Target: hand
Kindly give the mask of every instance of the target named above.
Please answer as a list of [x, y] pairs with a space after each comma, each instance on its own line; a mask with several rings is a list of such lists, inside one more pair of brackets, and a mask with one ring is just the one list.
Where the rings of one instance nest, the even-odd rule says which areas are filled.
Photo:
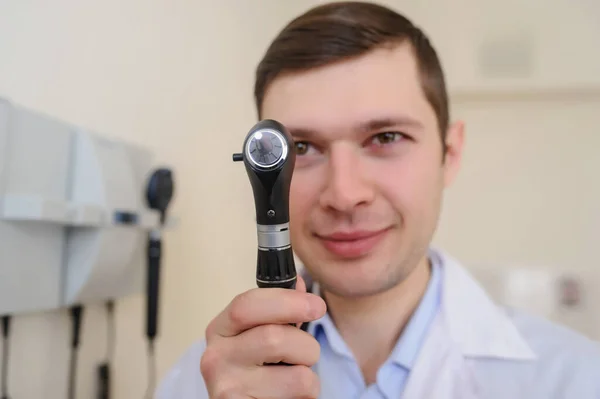
[[[210, 323], [206, 331], [207, 346], [201, 360], [200, 368], [211, 399], [264, 399], [317, 398], [320, 390], [318, 378], [311, 368], [319, 359], [320, 347], [317, 341], [309, 334], [294, 326], [323, 317], [326, 311], [325, 302], [318, 296], [306, 292], [306, 285], [299, 275], [296, 290], [273, 288], [258, 288], [249, 290], [238, 296]], [[289, 363], [289, 365], [276, 365], [281, 362]]]

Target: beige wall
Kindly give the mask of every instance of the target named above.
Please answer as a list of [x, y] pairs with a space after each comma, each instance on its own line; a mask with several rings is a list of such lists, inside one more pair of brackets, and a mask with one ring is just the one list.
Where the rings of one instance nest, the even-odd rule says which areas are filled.
[[[243, 0], [211, 1], [171, 1], [109, 0], [101, 1], [0, 1], [0, 96], [114, 137], [145, 144], [156, 150], [159, 159], [175, 167], [177, 174], [177, 200], [173, 209], [181, 218], [181, 225], [167, 236], [161, 336], [157, 350], [160, 376], [193, 341], [202, 337], [207, 321], [239, 291], [253, 286], [255, 249], [253, 207], [244, 170], [231, 162], [231, 153], [239, 150], [242, 138], [255, 119], [252, 99], [253, 69], [271, 37], [290, 18], [316, 1]], [[505, 2], [502, 9], [493, 1], [386, 1], [413, 16], [431, 33], [442, 54], [457, 101], [453, 115], [467, 119], [469, 135], [464, 173], [450, 193], [436, 242], [468, 262], [531, 262], [547, 266], [597, 267], [594, 251], [598, 239], [600, 191], [596, 171], [600, 169], [599, 147], [600, 53], [586, 49], [600, 34], [596, 22], [600, 9], [592, 0], [562, 0], [521, 2]], [[10, 386], [14, 398], [65, 397], [69, 332], [68, 316], [64, 311], [17, 318], [14, 323]], [[117, 350], [114, 368], [116, 398], [141, 398], [147, 386], [142, 297], [121, 300], [117, 307]], [[105, 322], [101, 306], [86, 310], [78, 382], [79, 398], [92, 397], [94, 367], [104, 356]], [[479, 58], [483, 47], [516, 62], [500, 70], [487, 68]], [[570, 90], [569, 102], [556, 90], [553, 100], [536, 100], [535, 88]], [[500, 87], [509, 93], [503, 101], [472, 91]], [[499, 161], [500, 149], [515, 155], [510, 163]], [[556, 21], [569, 29], [556, 29]], [[504, 78], [491, 81], [490, 74]], [[526, 99], [513, 101], [515, 94]]]

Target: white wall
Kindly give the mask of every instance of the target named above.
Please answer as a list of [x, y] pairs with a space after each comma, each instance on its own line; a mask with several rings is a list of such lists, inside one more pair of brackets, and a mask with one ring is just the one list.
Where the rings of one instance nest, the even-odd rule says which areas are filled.
[[[497, 299], [514, 304], [514, 299], [503, 296], [510, 287], [502, 286], [509, 276], [497, 273], [515, 269], [545, 269], [559, 276], [580, 273], [579, 279], [584, 288], [584, 300], [577, 309], [564, 309], [557, 298], [537, 299], [542, 293], [557, 292], [558, 282], [551, 280], [537, 291], [532, 286], [528, 295], [539, 301], [531, 301], [523, 297], [519, 306], [570, 326], [600, 341], [600, 313], [596, 307], [600, 297], [600, 264], [597, 253], [600, 236], [600, 156], [597, 151], [600, 147], [600, 95], [597, 99], [484, 101], [474, 102], [462, 101], [455, 103], [454, 114], [468, 121], [466, 150], [463, 170], [456, 183], [447, 193], [441, 224], [435, 241], [465, 262], [479, 276], [485, 278], [491, 291], [499, 290]], [[489, 268], [499, 269], [489, 275]], [[534, 282], [538, 285], [544, 276]]]
[[594, 101], [529, 101], [458, 103], [453, 112], [468, 121], [466, 149], [463, 170], [456, 183], [448, 192], [443, 222], [438, 232], [439, 241], [452, 248], [457, 255], [468, 262], [529, 262], [552, 266], [571, 265], [575, 268], [587, 268], [592, 261], [598, 266], [595, 256], [600, 235], [600, 186], [598, 182], [600, 137], [600, 98]]
[[505, 92], [530, 91], [535, 89], [572, 90], [587, 91], [600, 89], [600, 54], [596, 51], [600, 34], [600, 3], [593, 0], [509, 0], [502, 1], [480, 0], [432, 0], [414, 1], [389, 0], [382, 2], [408, 11], [415, 21], [429, 32], [441, 55], [450, 80], [449, 85], [456, 92], [487, 89], [501, 90]]
[[[177, 199], [173, 211], [182, 216], [181, 226], [167, 237], [161, 337], [158, 348], [160, 376], [188, 345], [202, 337], [206, 323], [236, 292], [254, 286], [255, 231], [250, 192], [244, 171], [231, 162], [231, 153], [237, 151], [248, 128], [256, 121], [251, 96], [254, 67], [268, 42], [287, 20], [317, 1], [282, 2], [277, 0], [177, 1], [108, 0], [100, 2], [12, 0], [0, 2], [0, 95], [33, 108], [116, 137], [152, 146], [162, 160], [177, 170]], [[568, 264], [578, 267], [592, 264], [597, 239], [599, 190], [594, 170], [600, 170], [600, 161], [594, 150], [600, 147], [597, 87], [600, 83], [600, 54], [585, 48], [599, 38], [598, 7], [592, 0], [542, 2], [509, 2], [503, 10], [493, 1], [406, 1], [386, 1], [405, 11], [430, 31], [442, 54], [457, 101], [453, 116], [467, 118], [469, 138], [463, 174], [450, 193], [436, 242], [468, 262], [529, 261], [545, 265]], [[65, 397], [69, 330], [67, 314], [59, 312], [15, 319], [10, 384], [14, 398]], [[121, 300], [117, 307], [117, 350], [114, 368], [116, 398], [141, 398], [147, 386], [142, 297]], [[104, 357], [105, 322], [100, 306], [86, 313], [78, 382], [79, 397], [93, 397], [93, 366]], [[497, 81], [486, 78], [477, 63], [479, 40], [500, 38], [504, 54], [517, 54], [516, 67], [502, 70], [515, 76]], [[535, 54], [532, 64], [508, 43], [513, 30], [533, 39]], [[566, 103], [556, 89], [553, 102], [538, 102], [535, 87], [569, 89], [573, 98]], [[509, 96], [499, 103], [489, 90], [484, 96], [472, 89], [510, 87]], [[511, 151], [516, 158], [511, 163], [499, 162], [500, 149]], [[529, 98], [511, 103], [516, 87], [520, 94]], [[507, 213], [507, 204], [516, 206], [514, 213]], [[505, 11], [516, 9], [522, 13], [514, 15]]]

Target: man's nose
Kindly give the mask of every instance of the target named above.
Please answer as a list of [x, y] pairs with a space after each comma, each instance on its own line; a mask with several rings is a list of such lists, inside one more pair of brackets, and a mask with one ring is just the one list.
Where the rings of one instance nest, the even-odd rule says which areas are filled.
[[343, 147], [331, 149], [328, 159], [327, 172], [325, 186], [320, 198], [321, 206], [341, 212], [347, 212], [352, 211], [355, 207], [369, 203], [373, 200], [374, 194], [374, 190], [371, 182], [364, 170], [364, 161], [361, 157], [360, 150], [347, 146]]

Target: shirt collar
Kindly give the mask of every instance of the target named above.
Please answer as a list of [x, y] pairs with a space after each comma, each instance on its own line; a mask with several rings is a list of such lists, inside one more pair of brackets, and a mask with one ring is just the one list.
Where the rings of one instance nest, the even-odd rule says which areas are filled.
[[[469, 357], [486, 357], [525, 360], [535, 360], [536, 355], [507, 315], [503, 313], [482, 288], [459, 262], [441, 250], [430, 249], [429, 254], [433, 272], [423, 300], [413, 317], [416, 320], [420, 318], [426, 319], [426, 310], [431, 302], [435, 302], [443, 314], [448, 336], [460, 349], [463, 355]], [[341, 355], [352, 357], [327, 313], [323, 317], [310, 323], [307, 331], [313, 335], [324, 334], [335, 352]], [[406, 331], [401, 337], [391, 355], [392, 361], [409, 368], [414, 362], [415, 353], [401, 348], [412, 345], [414, 351], [418, 351], [419, 345], [414, 345], [409, 338], [418, 335], [418, 331], [413, 334], [410, 329], [418, 330], [414, 325], [422, 324], [411, 320]], [[312, 286], [311, 290], [315, 295], [320, 295], [319, 285], [307, 275], [304, 279]], [[433, 301], [424, 299], [428, 297], [434, 297]], [[420, 329], [420, 335], [424, 335], [424, 329]]]
[[[308, 327], [307, 332], [319, 340], [320, 335], [324, 336], [332, 350], [338, 355], [350, 359], [354, 359], [350, 349], [346, 344], [333, 322], [328, 312], [325, 315], [318, 319], [311, 322]], [[321, 296], [321, 292], [319, 283], [310, 281], [310, 291], [316, 295]]]
[[391, 354], [390, 360], [399, 365], [409, 370], [413, 367], [420, 349], [440, 305], [441, 292], [442, 272], [441, 266], [438, 258], [430, 254], [431, 274], [429, 282], [425, 292], [418, 306], [410, 319]]

